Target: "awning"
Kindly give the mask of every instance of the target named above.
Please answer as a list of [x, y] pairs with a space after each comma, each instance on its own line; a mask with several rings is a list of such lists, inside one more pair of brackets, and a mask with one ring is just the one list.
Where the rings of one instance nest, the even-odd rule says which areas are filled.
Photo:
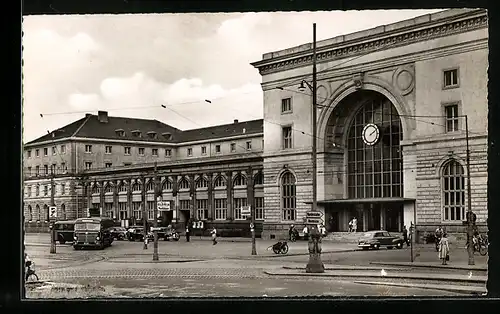
[[[376, 203], [409, 203], [417, 201], [415, 200], [417, 199], [409, 198], [354, 198], [352, 199], [340, 199], [322, 200], [318, 200], [317, 203], [320, 204], [355, 204]], [[308, 204], [313, 204], [311, 203], [313, 202], [309, 201], [304, 203]]]

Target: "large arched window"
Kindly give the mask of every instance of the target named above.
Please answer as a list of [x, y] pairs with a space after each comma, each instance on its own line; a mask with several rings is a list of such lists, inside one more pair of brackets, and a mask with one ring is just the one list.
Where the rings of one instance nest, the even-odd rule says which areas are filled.
[[196, 187], [197, 189], [202, 188], [208, 188], [208, 182], [204, 177], [200, 177], [196, 182]]
[[155, 184], [154, 180], [149, 180], [146, 186], [146, 191], [154, 191], [155, 189]]
[[40, 206], [37, 204], [35, 208], [36, 209], [35, 211], [37, 219], [37, 221], [40, 221], [41, 219]]
[[113, 186], [111, 184], [107, 184], [105, 187], [105, 188], [104, 192], [107, 193], [112, 193], [113, 191]]
[[190, 186], [189, 181], [185, 178], [184, 177], [179, 181], [178, 185], [178, 189], [181, 190], [186, 190], [190, 188]]
[[61, 207], [61, 218], [62, 220], [66, 220], [66, 211], [65, 204], [62, 204]]
[[283, 213], [283, 220], [296, 220], [296, 181], [294, 175], [290, 172], [287, 171], [282, 175], [281, 182], [282, 209]]
[[241, 174], [237, 174], [233, 180], [233, 186], [235, 187], [242, 186], [246, 186], [247, 182], [246, 183], [246, 178]]
[[217, 176], [214, 182], [214, 186], [217, 187], [225, 187], [226, 185], [226, 180], [223, 176], [219, 175], [220, 176]]
[[162, 190], [172, 190], [173, 188], [173, 183], [171, 179], [167, 178], [163, 183]]
[[92, 186], [92, 194], [100, 194], [100, 188], [97, 184], [94, 184], [93, 188]]
[[264, 177], [262, 172], [260, 171], [255, 175], [254, 180], [254, 185], [263, 185], [264, 183]]
[[[348, 198], [366, 198], [399, 197], [403, 196], [402, 169], [402, 156], [400, 146], [402, 138], [402, 128], [400, 118], [396, 109], [388, 99], [381, 95], [371, 99], [363, 105], [356, 114], [348, 132], [347, 146], [348, 156], [347, 178], [348, 182]], [[378, 140], [374, 144], [370, 142], [364, 143], [363, 130], [369, 124], [373, 124], [377, 127], [372, 129], [369, 136], [378, 128], [379, 134]]]
[[119, 186], [118, 191], [121, 192], [127, 192], [127, 183], [123, 181], [120, 184], [119, 182]]
[[31, 205], [28, 205], [28, 221], [32, 221], [33, 219], [33, 211]]
[[455, 160], [450, 160], [443, 166], [442, 181], [442, 187], [443, 221], [460, 221], [465, 219], [465, 183], [464, 170], [461, 164]]
[[132, 187], [132, 191], [134, 192], [141, 191], [142, 189], [142, 185], [137, 182], [133, 184]]

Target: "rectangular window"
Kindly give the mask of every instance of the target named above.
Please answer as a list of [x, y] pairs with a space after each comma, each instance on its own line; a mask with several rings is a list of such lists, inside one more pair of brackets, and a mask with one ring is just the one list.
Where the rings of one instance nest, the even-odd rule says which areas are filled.
[[202, 146], [201, 149], [201, 153], [202, 155], [206, 155], [207, 151], [207, 150], [206, 146]]
[[237, 219], [245, 219], [241, 214], [242, 207], [247, 206], [247, 199], [245, 198], [234, 198], [234, 214], [235, 212], [234, 218]]
[[53, 146], [52, 149], [52, 155], [56, 155], [57, 153], [57, 151], [56, 146]]
[[35, 152], [35, 156], [38, 157], [39, 157], [39, 149], [36, 149]]
[[292, 107], [291, 98], [283, 98], [281, 102], [281, 112], [284, 113], [288, 113], [292, 112]]
[[85, 152], [88, 153], [92, 153], [92, 145], [85, 145]]
[[449, 105], [445, 106], [446, 125], [446, 132], [455, 132], [459, 130], [459, 119], [458, 108], [458, 104], [453, 104]]
[[215, 220], [223, 220], [227, 219], [227, 199], [223, 198], [225, 199], [215, 199]]
[[252, 142], [251, 141], [247, 141], [246, 144], [246, 148], [247, 150], [251, 150], [252, 148]]
[[451, 70], [447, 70], [443, 71], [443, 85], [445, 89], [447, 88], [458, 87], [459, 83], [458, 78], [458, 69], [449, 69]]
[[32, 167], [27, 167], [27, 174], [26, 172], [27, 176], [31, 176], [32, 174]]
[[188, 148], [187, 150], [187, 154], [188, 156], [192, 156], [192, 148]]
[[285, 127], [283, 127], [283, 149], [291, 149], [292, 147], [292, 128], [289, 126]]
[[158, 149], [157, 148], [153, 148], [152, 151], [152, 156], [158, 156]]
[[38, 176], [40, 175], [40, 166], [36, 166], [35, 175]]
[[61, 194], [64, 195], [65, 195], [66, 191], [66, 185], [67, 184], [63, 183], [61, 185]]
[[189, 210], [190, 208], [191, 201], [189, 200], [180, 200], [179, 203], [180, 210]]
[[171, 157], [171, 149], [165, 149], [165, 157]]
[[262, 197], [256, 197], [255, 200], [255, 219], [259, 220], [263, 220], [264, 218], [264, 198]]
[[40, 192], [40, 187], [41, 186], [37, 185], [35, 191], [35, 195], [38, 196], [39, 196]]
[[138, 220], [142, 219], [142, 205], [141, 207], [142, 202], [132, 202], [132, 206], [133, 216], [136, 220]]
[[127, 206], [127, 202], [120, 202], [118, 203], [119, 213], [119, 218], [120, 220], [124, 220], [128, 219], [128, 213]]
[[110, 162], [106, 163], [105, 164], [105, 168], [111, 168], [112, 167], [112, 163], [108, 163]]
[[143, 148], [138, 148], [138, 153], [140, 156], [144, 156], [145, 152], [145, 149]]
[[48, 148], [44, 148], [44, 156], [48, 156]]
[[85, 169], [88, 170], [92, 168], [92, 162], [85, 162]]
[[104, 206], [104, 214], [106, 217], [113, 218], [113, 203], [105, 203]]
[[27, 153], [27, 158], [31, 158], [31, 150], [28, 150]]
[[231, 143], [230, 146], [231, 152], [236, 152], [236, 144], [235, 143]]
[[48, 187], [49, 186], [45, 185], [43, 191], [44, 189], [44, 196], [48, 196]]
[[60, 168], [62, 173], [66, 173], [67, 171], [67, 167], [65, 162], [63, 162], [62, 164], [61, 162], [61, 166]]
[[108, 154], [112, 154], [112, 146], [105, 146], [105, 153]]
[[196, 199], [197, 207], [196, 216], [198, 220], [206, 220], [208, 216], [208, 200], [206, 199], [198, 199], [197, 201]]
[[218, 143], [216, 146], [215, 144], [215, 151], [216, 153], [220, 153], [221, 151], [221, 147]]
[[66, 146], [65, 145], [61, 145], [60, 147], [61, 151], [61, 154], [66, 154]]
[[32, 193], [32, 189], [29, 185], [29, 187], [27, 187], [27, 197], [31, 197]]
[[52, 164], [51, 167], [51, 172], [50, 170], [51, 174], [55, 174], [56, 172], [57, 165], [56, 164]]
[[49, 174], [49, 170], [48, 165], [44, 165], [44, 174], [47, 175]]
[[147, 206], [148, 220], [153, 220], [155, 219], [154, 214], [154, 201], [147, 201]]
[[131, 147], [124, 147], [124, 154], [127, 155], [131, 155]]

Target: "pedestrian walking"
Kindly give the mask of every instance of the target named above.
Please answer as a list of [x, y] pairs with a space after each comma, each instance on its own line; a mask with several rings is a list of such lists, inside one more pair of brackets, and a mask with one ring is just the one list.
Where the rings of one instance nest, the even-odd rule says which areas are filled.
[[355, 234], [357, 231], [357, 219], [355, 216], [352, 221], [352, 230]]
[[306, 225], [303, 230], [304, 238], [304, 240], [308, 240], [308, 230], [309, 232], [307, 225]]
[[447, 261], [449, 261], [449, 242], [447, 238], [447, 234], [445, 233], [443, 233], [441, 239], [439, 243], [439, 259], [441, 259], [443, 265], [447, 265]]
[[190, 236], [191, 226], [189, 220], [186, 224], [185, 234], [186, 236], [186, 241], [189, 242], [190, 242]]
[[217, 232], [215, 227], [213, 227], [212, 231], [211, 229], [211, 233], [213, 244], [214, 245], [218, 244], [217, 243]]
[[410, 246], [410, 242], [408, 236], [408, 231], [406, 227], [407, 226], [403, 226], [403, 239], [405, 243], [406, 243], [408, 247]]
[[350, 220], [348, 224], [348, 231], [349, 233], [352, 232], [353, 228], [352, 225], [353, 227], [353, 220]]

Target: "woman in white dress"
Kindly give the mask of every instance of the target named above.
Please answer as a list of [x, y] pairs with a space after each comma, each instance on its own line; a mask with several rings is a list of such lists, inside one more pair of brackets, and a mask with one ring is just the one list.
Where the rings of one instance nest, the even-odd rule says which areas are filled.
[[441, 259], [443, 265], [447, 265], [447, 256], [449, 256], [449, 242], [447, 238], [447, 234], [445, 233], [443, 233], [442, 237], [439, 243], [439, 259]]

